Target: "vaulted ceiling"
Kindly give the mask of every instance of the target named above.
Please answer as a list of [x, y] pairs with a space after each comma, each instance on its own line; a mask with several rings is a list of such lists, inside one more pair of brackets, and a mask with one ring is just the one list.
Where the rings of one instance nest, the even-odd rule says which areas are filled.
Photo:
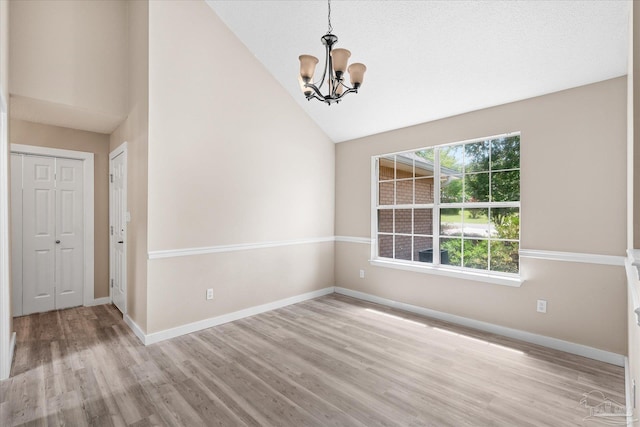
[[499, 1], [489, 0], [467, 1], [360, 1], [336, 0], [332, 2], [333, 33], [339, 37], [338, 47], [348, 48], [352, 53], [351, 62], [364, 62], [368, 68], [360, 93], [348, 95], [340, 104], [329, 106], [314, 100], [306, 101], [298, 86], [299, 54], [307, 53], [320, 58], [319, 69], [324, 61], [324, 51], [319, 38], [327, 32], [327, 2], [323, 0], [289, 1], [229, 1], [207, 0], [208, 4], [334, 142], [343, 141], [617, 77], [627, 74], [629, 1]]

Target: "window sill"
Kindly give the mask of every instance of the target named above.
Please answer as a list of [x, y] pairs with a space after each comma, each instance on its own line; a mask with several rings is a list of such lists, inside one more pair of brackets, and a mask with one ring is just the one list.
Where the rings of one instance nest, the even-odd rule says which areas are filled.
[[423, 265], [418, 265], [411, 263], [406, 263], [395, 261], [390, 261], [379, 259], [371, 259], [370, 264], [374, 266], [383, 267], [415, 272], [438, 275], [494, 284], [513, 287], [519, 287], [525, 282], [519, 277], [514, 277], [495, 275], [484, 273], [457, 270], [441, 266]]

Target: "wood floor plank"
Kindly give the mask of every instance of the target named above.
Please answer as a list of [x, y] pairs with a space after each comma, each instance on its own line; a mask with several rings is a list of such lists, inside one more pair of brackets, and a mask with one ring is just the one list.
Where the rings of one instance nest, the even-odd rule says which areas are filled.
[[616, 366], [334, 294], [148, 346], [142, 345], [122, 320], [121, 314], [111, 305], [62, 310], [15, 318], [17, 344], [11, 378], [0, 383], [0, 426], [12, 426], [262, 426], [581, 426], [586, 412], [577, 406], [582, 394], [597, 388], [616, 401], [624, 402], [624, 370]]

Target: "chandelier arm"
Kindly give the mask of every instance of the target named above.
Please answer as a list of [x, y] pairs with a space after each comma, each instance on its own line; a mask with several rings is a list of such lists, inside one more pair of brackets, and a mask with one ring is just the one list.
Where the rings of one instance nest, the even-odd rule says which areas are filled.
[[311, 83], [308, 83], [304, 85], [306, 86], [304, 87], [312, 89], [315, 93], [324, 99], [325, 98], [324, 96], [316, 85]]
[[341, 100], [346, 94], [353, 93], [357, 93], [357, 89], [351, 88], [348, 89], [348, 90], [344, 92], [340, 95], [336, 97], [336, 100]]
[[330, 46], [326, 46], [326, 51], [325, 64], [323, 73], [321, 81], [317, 86], [318, 86], [318, 88], [322, 87], [325, 81], [325, 79], [327, 75], [327, 71], [330, 66], [330, 60], [331, 62], [330, 55]]
[[340, 81], [340, 85], [342, 85], [345, 89], [349, 90], [353, 90], [354, 88], [349, 86], [344, 83], [344, 79]]
[[326, 100], [323, 95], [320, 97], [314, 93], [308, 97], [307, 96], [307, 100], [311, 100], [309, 99], [314, 98], [322, 102], [326, 102]]

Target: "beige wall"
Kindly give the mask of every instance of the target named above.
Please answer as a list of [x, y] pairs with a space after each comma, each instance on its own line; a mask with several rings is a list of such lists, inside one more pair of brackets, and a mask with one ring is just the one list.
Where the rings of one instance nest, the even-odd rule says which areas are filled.
[[[150, 3], [149, 87], [150, 91], [149, 129], [149, 251], [333, 236], [334, 227], [334, 145], [204, 2], [163, 1]], [[333, 285], [333, 243], [314, 243], [306, 245], [194, 256], [180, 259], [154, 259], [149, 261], [149, 332], [191, 322]], [[214, 288], [214, 301], [205, 301], [205, 288]]]
[[108, 167], [109, 139], [108, 135], [28, 122], [11, 118], [10, 123], [11, 130], [10, 139], [11, 144], [21, 144], [88, 152], [94, 153], [94, 239], [95, 243], [94, 256], [94, 298], [109, 297], [109, 291], [108, 283], [109, 277], [109, 246], [108, 223]]
[[125, 115], [127, 82], [126, 77], [126, 2], [109, 0], [80, 1], [70, 0], [31, 0], [27, 1], [13, 1], [11, 9], [11, 76], [10, 87], [14, 105], [13, 117], [62, 126], [109, 133], [122, 121]]
[[[522, 212], [521, 248], [624, 256], [626, 246], [625, 223], [626, 78], [619, 78], [608, 81], [338, 144], [336, 148], [336, 235], [370, 237], [371, 156], [521, 130], [521, 197]], [[620, 308], [625, 306], [625, 272], [620, 267], [522, 259], [521, 272], [525, 282], [521, 288], [515, 288], [369, 266], [369, 245], [336, 242], [336, 285], [470, 318], [566, 340], [626, 355], [626, 318]], [[545, 316], [534, 312], [537, 298], [548, 300], [548, 312]], [[367, 270], [365, 280], [357, 277], [360, 268]]]
[[127, 96], [127, 118], [110, 136], [110, 152], [127, 141], [127, 166], [128, 182], [127, 207], [132, 219], [127, 226], [127, 314], [145, 332], [147, 327], [147, 217], [148, 131], [148, 111], [149, 103], [148, 80], [148, 34], [149, 26], [147, 1], [135, 1], [127, 3], [127, 18], [128, 44], [127, 49], [129, 90]]

